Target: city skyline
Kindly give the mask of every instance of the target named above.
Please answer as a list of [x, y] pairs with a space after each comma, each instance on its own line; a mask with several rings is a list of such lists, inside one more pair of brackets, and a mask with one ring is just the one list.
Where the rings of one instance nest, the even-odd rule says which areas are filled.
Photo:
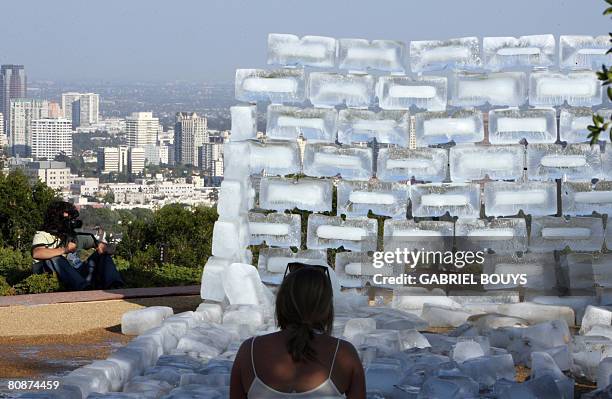
[[[190, 81], [216, 83], [232, 81], [236, 68], [264, 67], [267, 33], [317, 34], [340, 38], [393, 39], [402, 41], [436, 39], [469, 36], [518, 36], [524, 34], [608, 34], [609, 19], [601, 15], [606, 2], [544, 0], [536, 2], [521, 0], [510, 3], [491, 3], [480, 0], [464, 3], [441, 1], [415, 5], [408, 2], [379, 1], [377, 7], [361, 1], [327, 3], [322, 0], [299, 3], [274, 1], [259, 3], [240, 0], [170, 3], [159, 0], [122, 2], [112, 0], [101, 3], [66, 0], [50, 3], [26, 0], [3, 5], [3, 11], [12, 16], [4, 20], [0, 30], [0, 64], [25, 64], [30, 80], [129, 82]], [[25, 19], [31, 28], [24, 30], [21, 24]]]

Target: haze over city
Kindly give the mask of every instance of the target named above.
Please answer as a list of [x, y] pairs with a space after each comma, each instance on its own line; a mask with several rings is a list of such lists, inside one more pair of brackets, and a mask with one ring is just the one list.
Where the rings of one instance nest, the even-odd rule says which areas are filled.
[[378, 1], [336, 1], [318, 0], [297, 2], [276, 0], [263, 2], [241, 0], [187, 1], [135, 0], [131, 1], [111, 0], [100, 2], [73, 0], [46, 1], [22, 0], [17, 2], [4, 2], [2, 9], [3, 19], [0, 28], [0, 64], [14, 63], [27, 65], [29, 80], [52, 80], [68, 82], [94, 81], [99, 82], [170, 81], [231, 82], [236, 68], [265, 66], [266, 36], [271, 32], [377, 39], [393, 39], [402, 41], [436, 39], [467, 36], [517, 36], [529, 34], [601, 34], [608, 31], [608, 19], [601, 16], [602, 6], [597, 2], [578, 0], [554, 0], [495, 2], [482, 0], [421, 2], [384, 0]]

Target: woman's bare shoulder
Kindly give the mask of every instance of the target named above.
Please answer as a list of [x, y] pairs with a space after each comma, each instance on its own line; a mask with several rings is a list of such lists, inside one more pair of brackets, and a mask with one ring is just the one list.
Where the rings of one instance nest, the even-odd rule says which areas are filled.
[[336, 361], [342, 362], [340, 363], [345, 366], [358, 364], [361, 365], [361, 363], [357, 349], [349, 342], [340, 338], [339, 341], [338, 349]]

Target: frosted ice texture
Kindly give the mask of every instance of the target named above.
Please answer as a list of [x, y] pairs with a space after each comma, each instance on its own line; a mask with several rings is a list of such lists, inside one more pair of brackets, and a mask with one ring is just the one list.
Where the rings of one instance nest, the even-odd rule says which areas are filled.
[[487, 37], [483, 38], [483, 50], [484, 66], [490, 69], [495, 70], [516, 67], [547, 67], [553, 65], [556, 61], [556, 42], [555, 37], [551, 34], [544, 35], [533, 35], [516, 37]]
[[563, 214], [571, 216], [585, 216], [590, 215], [594, 212], [602, 214], [612, 214], [612, 182], [608, 181], [599, 181], [594, 185], [589, 182], [571, 182], [567, 181], [562, 183], [561, 190], [561, 197]]
[[419, 181], [441, 182], [446, 179], [448, 166], [448, 150], [440, 148], [428, 148], [427, 147], [414, 149], [392, 148], [381, 148], [378, 153], [377, 160], [377, 178], [383, 181], [406, 181], [413, 178]]
[[298, 180], [270, 177], [266, 177], [261, 180], [259, 195], [259, 207], [263, 209], [281, 211], [297, 209], [318, 212], [332, 211], [332, 181], [326, 180], [303, 178]]
[[456, 72], [453, 76], [452, 83], [450, 105], [461, 107], [475, 107], [482, 106], [488, 103], [491, 106], [512, 106], [516, 107], [525, 103], [527, 99], [527, 78], [525, 73], [521, 72], [470, 73], [464, 72]]
[[360, 218], [347, 218], [344, 220], [339, 217], [314, 214], [309, 216], [308, 220], [307, 239], [307, 247], [310, 249], [323, 249], [344, 247], [344, 249], [356, 251], [367, 251], [376, 249], [377, 225], [376, 219]]
[[455, 38], [457, 39], [440, 40], [410, 41], [410, 64], [413, 72], [422, 72], [440, 70], [456, 67], [465, 68], [478, 68], [481, 64], [479, 40], [477, 37]]
[[300, 152], [296, 142], [273, 141], [268, 141], [264, 143], [255, 141], [249, 142], [250, 148], [250, 156], [249, 161], [251, 174], [258, 174], [264, 172], [269, 175], [286, 175], [299, 173], [301, 171]]
[[562, 250], [568, 247], [575, 251], [601, 251], [604, 241], [604, 237], [603, 222], [601, 218], [595, 217], [575, 217], [568, 219], [560, 217], [541, 217], [532, 219], [529, 249], [534, 252], [542, 252], [549, 253], [555, 250]]
[[557, 132], [556, 111], [551, 108], [543, 108], [539, 109], [527, 109], [523, 110], [515, 109], [498, 109], [489, 111], [489, 142], [492, 144], [515, 144], [525, 140], [529, 143], [554, 143], [557, 138]]
[[394, 73], [404, 73], [403, 61], [405, 52], [405, 47], [404, 43], [398, 41], [384, 40], [374, 40], [370, 41], [363, 39], [338, 39], [338, 60], [339, 68], [355, 72], [360, 72], [364, 73], [370, 70], [375, 70]]
[[[605, 121], [609, 121], [612, 114], [612, 110], [608, 109], [600, 109], [595, 112], [589, 108], [581, 107], [579, 108], [568, 108], [562, 109], [560, 113], [559, 124], [560, 140], [570, 143], [581, 143], [590, 142], [588, 126], [594, 124], [592, 115], [597, 114], [603, 117]], [[609, 141], [609, 136], [603, 133], [600, 137], [600, 141]]]
[[602, 64], [609, 65], [612, 61], [612, 55], [607, 54], [610, 44], [608, 35], [594, 36], [584, 36], [560, 35], [560, 54], [559, 61], [561, 69], [590, 69], [599, 70]]
[[523, 252], [527, 250], [527, 228], [525, 219], [521, 218], [498, 218], [490, 221], [479, 219], [458, 219], [455, 225], [455, 236], [457, 237], [458, 245], [473, 245], [480, 250], [486, 248], [494, 251], [500, 254], [505, 254], [519, 252]]
[[447, 77], [425, 76], [417, 78], [412, 78], [404, 76], [381, 76], [376, 85], [376, 96], [378, 97], [379, 105], [382, 109], [393, 110], [407, 110], [413, 107], [423, 109], [430, 111], [442, 111], [446, 109], [447, 95]]
[[[514, 254], [486, 256], [483, 268], [483, 273], [510, 274], [526, 274], [527, 281], [524, 287], [531, 289], [550, 289], [556, 286], [556, 266], [553, 255], [549, 253], [544, 254], [526, 253], [519, 256]], [[512, 281], [508, 284], [489, 284], [484, 286], [488, 290], [516, 288], [520, 286]]]
[[294, 140], [300, 137], [312, 142], [334, 142], [336, 138], [337, 121], [338, 117], [337, 111], [333, 109], [309, 108], [302, 108], [270, 104], [267, 110], [267, 119], [266, 136], [275, 139], [290, 140]]
[[486, 175], [493, 180], [518, 180], [522, 178], [525, 161], [525, 151], [522, 145], [492, 146], [466, 145], [464, 146], [457, 146], [450, 148], [449, 158], [450, 166], [450, 177], [453, 182], [458, 182], [484, 179]]
[[403, 147], [407, 147], [409, 142], [409, 116], [407, 112], [399, 111], [385, 111], [377, 112], [365, 110], [346, 109], [339, 112], [338, 127], [338, 142], [345, 144], [349, 144], [363, 142], [371, 142], [374, 138], [378, 143], [395, 144]]
[[338, 175], [345, 179], [352, 180], [367, 180], [372, 176], [373, 170], [373, 154], [371, 148], [349, 147], [321, 144], [313, 144], [307, 143], [305, 147], [303, 160], [304, 166], [303, 170], [306, 175], [316, 177], [332, 177]]
[[557, 106], [566, 103], [571, 106], [594, 106], [602, 103], [602, 86], [595, 73], [590, 71], [570, 72], [566, 74], [561, 73], [540, 71], [530, 73], [529, 94], [529, 104], [533, 106]]
[[251, 105], [235, 106], [230, 107], [231, 121], [231, 135], [230, 137], [231, 141], [241, 141], [255, 138], [257, 133], [257, 127], [256, 106]]
[[304, 69], [284, 69], [272, 70], [250, 69], [237, 69], [235, 83], [235, 96], [237, 100], [254, 103], [261, 101], [268, 101], [272, 103], [302, 103], [305, 99], [305, 92]]
[[571, 144], [564, 147], [557, 144], [536, 144], [527, 146], [527, 173], [530, 180], [551, 180], [558, 179], [581, 180], [589, 180], [601, 176], [601, 161], [599, 147], [586, 144]]
[[452, 141], [456, 143], [470, 143], [479, 142], [484, 139], [484, 128], [482, 112], [475, 110], [459, 110], [450, 115], [445, 112], [424, 112], [416, 114], [416, 144], [420, 147], [431, 145], [448, 143]]
[[368, 108], [372, 103], [374, 99], [374, 87], [375, 81], [373, 77], [369, 75], [346, 75], [329, 72], [311, 72], [308, 78], [308, 93], [310, 102], [316, 107], [332, 107], [344, 105], [354, 108]]
[[478, 218], [480, 214], [480, 188], [478, 184], [444, 183], [429, 183], [427, 184], [417, 184], [411, 186], [410, 195], [412, 206], [412, 214], [416, 217], [433, 217], [442, 216], [447, 212], [452, 216], [474, 218]]
[[409, 194], [409, 185], [405, 184], [397, 183], [353, 181], [340, 181], [338, 185], [337, 198], [338, 202], [337, 209], [337, 214], [344, 214], [350, 217], [361, 216], [367, 216], [370, 209], [375, 215], [388, 216], [394, 218], [405, 218], [407, 210]]
[[276, 64], [286, 66], [334, 67], [336, 58], [336, 41], [334, 38], [318, 36], [304, 36], [300, 39], [297, 35], [272, 33], [268, 35], [268, 64]]
[[389, 219], [384, 221], [384, 228], [383, 245], [385, 251], [392, 251], [398, 248], [406, 248], [410, 250], [444, 251], [451, 247], [454, 230], [453, 222], [445, 221], [429, 221], [425, 220], [417, 223], [413, 220], [395, 220]]
[[277, 213], [271, 213], [267, 214], [252, 212], [248, 214], [250, 237], [249, 245], [256, 245], [264, 243], [270, 246], [287, 247], [300, 247], [301, 239], [301, 220], [300, 215], [295, 214]]
[[534, 216], [539, 216], [552, 215], [557, 213], [557, 195], [555, 182], [525, 182], [521, 183], [507, 182], [487, 182], [484, 187], [484, 194], [485, 214], [488, 216], [510, 216], [515, 215], [521, 210], [526, 214], [530, 214]]

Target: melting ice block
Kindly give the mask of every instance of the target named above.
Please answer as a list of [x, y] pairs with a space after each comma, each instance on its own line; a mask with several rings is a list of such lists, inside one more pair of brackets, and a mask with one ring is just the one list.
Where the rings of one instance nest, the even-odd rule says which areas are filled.
[[267, 119], [266, 136], [275, 139], [290, 140], [294, 140], [300, 136], [309, 141], [335, 142], [337, 119], [338, 118], [337, 111], [333, 109], [309, 108], [302, 108], [270, 104], [267, 110]]
[[413, 107], [424, 109], [431, 111], [442, 111], [446, 109], [447, 95], [447, 77], [426, 76], [415, 79], [403, 76], [383, 76], [378, 79], [376, 86], [376, 95], [379, 100], [379, 105], [382, 109], [391, 110], [407, 110]]
[[427, 147], [414, 149], [392, 148], [383, 148], [379, 149], [377, 159], [377, 177], [383, 181], [405, 181], [414, 178], [420, 181], [425, 181], [440, 182], [446, 179], [448, 166], [448, 150], [440, 148], [428, 148]]
[[372, 176], [373, 162], [373, 154], [371, 148], [354, 147], [345, 147], [333, 145], [307, 143], [304, 152], [304, 173], [309, 176], [318, 177], [331, 177], [339, 175], [348, 180], [367, 180]]
[[373, 77], [369, 75], [345, 75], [328, 72], [313, 72], [309, 74], [308, 83], [308, 90], [310, 102], [316, 107], [333, 107], [344, 104], [348, 107], [355, 108], [368, 108], [374, 100], [374, 87], [375, 81]]
[[351, 217], [358, 216], [367, 216], [370, 209], [375, 215], [388, 216], [395, 218], [405, 218], [407, 210], [409, 191], [409, 186], [405, 184], [395, 183], [375, 182], [377, 183], [363, 182], [340, 181], [338, 185], [338, 200], [337, 213]]
[[[583, 107], [581, 108], [572, 108], [562, 109], [560, 113], [559, 124], [560, 140], [569, 143], [581, 143], [590, 142], [588, 126], [593, 124], [593, 115], [597, 114], [601, 116], [606, 120], [610, 120], [612, 114], [612, 110], [608, 109], [602, 109], [598, 110], [594, 113], [592, 109]], [[607, 139], [604, 135], [600, 137], [600, 141], [607, 141]]]
[[526, 74], [522, 72], [473, 73], [460, 72], [456, 72], [453, 77], [452, 81], [450, 105], [461, 107], [468, 107], [481, 106], [487, 103], [492, 106], [519, 106], [525, 103], [526, 99], [527, 83]]
[[450, 176], [452, 181], [458, 182], [484, 179], [486, 175], [493, 180], [519, 180], [523, 175], [524, 162], [525, 156], [524, 151], [524, 147], [520, 145], [496, 146], [489, 146], [467, 145], [465, 146], [457, 146], [450, 148], [450, 153], [449, 157], [450, 165]]
[[348, 218], [344, 220], [340, 217], [328, 216], [313, 214], [308, 217], [307, 246], [310, 249], [317, 249], [338, 248], [342, 246], [347, 250], [364, 251], [373, 250], [376, 248], [377, 226], [377, 222], [375, 219], [361, 218]]
[[257, 125], [256, 106], [252, 105], [241, 105], [239, 106], [234, 106], [230, 107], [231, 121], [231, 135], [230, 137], [231, 141], [241, 141], [255, 138], [257, 133]]
[[489, 221], [481, 219], [458, 219], [455, 226], [456, 245], [460, 248], [479, 248], [476, 250], [481, 250], [484, 248], [490, 249], [500, 254], [507, 253], [524, 252], [527, 248], [527, 229], [525, 219], [521, 218], [500, 218]]
[[410, 46], [410, 61], [412, 72], [420, 72], [446, 69], [455, 67], [468, 68], [478, 68], [481, 64], [479, 41], [478, 37], [467, 37], [445, 40], [411, 41]]
[[595, 255], [589, 254], [569, 253], [566, 258], [569, 281], [569, 287], [572, 289], [593, 290], [595, 286], [606, 288], [612, 288], [612, 270], [610, 266], [612, 263], [612, 256], [608, 253]]
[[570, 72], [566, 74], [540, 71], [541, 72], [532, 72], [530, 76], [529, 93], [529, 103], [533, 106], [548, 106], [563, 105], [566, 101], [569, 106], [594, 106], [602, 103], [602, 87], [595, 73], [590, 71]]
[[534, 252], [550, 252], [556, 250], [562, 250], [568, 247], [572, 250], [577, 251], [601, 251], [604, 241], [604, 237], [603, 222], [601, 218], [595, 217], [578, 217], [567, 219], [560, 217], [540, 217], [532, 219], [529, 249]]
[[244, 179], [244, 181], [226, 179], [225, 178], [221, 184], [219, 194], [219, 198], [217, 206], [217, 212], [219, 216], [219, 220], [232, 220], [245, 214], [253, 206], [254, 192], [249, 179]]
[[284, 66], [301, 66], [324, 67], [334, 67], [336, 56], [336, 40], [333, 38], [318, 36], [304, 36], [300, 39], [298, 36], [290, 34], [280, 34], [272, 33], [268, 35], [268, 64], [278, 64]]
[[121, 325], [122, 333], [126, 335], [139, 335], [150, 329], [160, 326], [165, 318], [174, 314], [172, 308], [161, 306], [153, 306], [142, 309], [130, 311], [123, 313]]
[[554, 35], [550, 34], [544, 35], [535, 35], [515, 37], [487, 37], [483, 38], [483, 49], [484, 63], [485, 67], [494, 70], [500, 70], [505, 68], [520, 67], [547, 67], [553, 65], [556, 61], [555, 57], [556, 53], [556, 43]]
[[296, 214], [274, 213], [267, 214], [251, 212], [248, 217], [249, 221], [249, 228], [251, 236], [249, 245], [258, 245], [264, 242], [269, 246], [288, 247], [300, 247], [301, 241], [301, 216]]
[[385, 251], [393, 251], [398, 248], [402, 249], [406, 248], [411, 251], [413, 250], [436, 251], [445, 251], [452, 247], [453, 233], [453, 222], [445, 221], [421, 221], [417, 223], [413, 220], [397, 220], [387, 219], [384, 223], [384, 228], [383, 245]]
[[558, 179], [589, 180], [598, 177], [602, 175], [600, 152], [598, 146], [591, 146], [588, 144], [570, 144], [565, 147], [555, 144], [535, 144], [527, 146], [527, 173], [530, 180], [549, 180]]
[[294, 253], [290, 249], [280, 248], [262, 248], [260, 252], [258, 263], [258, 268], [263, 281], [267, 283], [280, 284], [287, 267], [288, 263], [295, 262], [318, 265], [327, 265], [327, 256], [325, 251], [317, 250], [300, 250]]
[[342, 287], [349, 288], [362, 287], [369, 276], [374, 273], [368, 273], [375, 270], [372, 266], [372, 257], [363, 252], [337, 252], [335, 258], [335, 270]]
[[528, 109], [524, 110], [514, 109], [507, 109], [491, 110], [489, 113], [489, 140], [491, 144], [516, 144], [523, 140], [527, 140], [529, 144], [536, 143], [554, 143], [557, 138], [557, 132], [556, 111], [551, 108], [543, 108], [541, 109]]
[[297, 180], [280, 178], [266, 177], [261, 180], [259, 195], [259, 204], [260, 208], [279, 211], [292, 210], [295, 208], [316, 212], [332, 211], [332, 184], [330, 180], [324, 180], [305, 178]]
[[273, 295], [266, 286], [262, 283], [256, 268], [249, 264], [237, 263], [232, 263], [225, 271], [223, 275], [223, 287], [229, 302], [232, 305], [252, 305], [271, 306], [273, 302]]
[[235, 96], [237, 100], [254, 103], [260, 101], [269, 101], [273, 103], [302, 103], [305, 99], [304, 69], [284, 69], [272, 70], [250, 69], [237, 69], [235, 80]]
[[422, 147], [430, 145], [447, 143], [453, 141], [456, 143], [470, 143], [479, 142], [484, 139], [484, 128], [482, 112], [475, 110], [461, 110], [449, 115], [445, 112], [425, 112], [416, 114], [416, 140], [417, 146]]
[[515, 215], [521, 210], [526, 214], [530, 214], [534, 216], [542, 216], [556, 214], [557, 210], [557, 203], [556, 186], [555, 182], [527, 182], [523, 183], [501, 182], [490, 182], [485, 184], [484, 191], [485, 214], [488, 216], [510, 216]]
[[231, 260], [222, 258], [217, 256], [212, 256], [208, 258], [203, 270], [201, 289], [201, 298], [204, 300], [211, 300], [219, 302], [223, 301], [225, 297], [225, 293], [222, 284], [222, 277], [225, 271], [229, 266], [232, 263]]
[[250, 174], [250, 153], [251, 147], [249, 142], [230, 142], [223, 143], [224, 171], [224, 179], [238, 180], [242, 181], [248, 178]]
[[246, 255], [246, 249], [249, 239], [248, 223], [245, 216], [229, 221], [216, 221], [213, 228], [212, 254], [223, 258], [237, 260], [244, 260]]
[[480, 188], [478, 184], [460, 184], [438, 183], [431, 183], [427, 184], [422, 184], [412, 185], [410, 193], [412, 204], [412, 215], [415, 217], [433, 217], [442, 216], [447, 212], [452, 216], [474, 218], [478, 218], [480, 214]]
[[296, 142], [270, 141], [263, 143], [252, 141], [249, 144], [251, 148], [249, 161], [250, 165], [250, 173], [257, 174], [264, 172], [268, 175], [282, 175], [295, 174], [301, 172], [300, 152]]
[[600, 181], [593, 185], [589, 182], [562, 182], [561, 193], [562, 209], [564, 214], [572, 216], [590, 215], [594, 212], [602, 214], [612, 214], [612, 182], [608, 181]]
[[484, 284], [487, 290], [516, 288], [520, 286], [535, 289], [548, 289], [553, 288], [556, 284], [554, 256], [551, 254], [525, 254], [519, 257], [514, 254], [507, 254], [503, 255], [494, 255], [485, 257], [485, 263], [483, 266], [483, 272], [493, 274], [513, 275], [522, 274], [526, 275], [526, 282], [523, 286], [520, 280], [508, 279], [496, 284]]
[[338, 56], [339, 68], [347, 70], [351, 72], [366, 72], [369, 70], [375, 70], [396, 73], [404, 73], [403, 58], [404, 60], [405, 47], [404, 43], [398, 41], [384, 40], [374, 40], [370, 41], [363, 39], [338, 39]]
[[339, 112], [338, 129], [338, 142], [345, 144], [349, 144], [361, 142], [371, 142], [374, 138], [378, 143], [395, 144], [403, 147], [407, 147], [409, 143], [409, 116], [407, 112], [397, 111], [386, 111], [376, 112], [365, 110], [346, 109]]
[[594, 37], [577, 35], [578, 36], [560, 35], [560, 67], [563, 69], [593, 69], [598, 70], [602, 64], [609, 65], [612, 60], [612, 56], [606, 53], [610, 47], [609, 36], [603, 35]]

